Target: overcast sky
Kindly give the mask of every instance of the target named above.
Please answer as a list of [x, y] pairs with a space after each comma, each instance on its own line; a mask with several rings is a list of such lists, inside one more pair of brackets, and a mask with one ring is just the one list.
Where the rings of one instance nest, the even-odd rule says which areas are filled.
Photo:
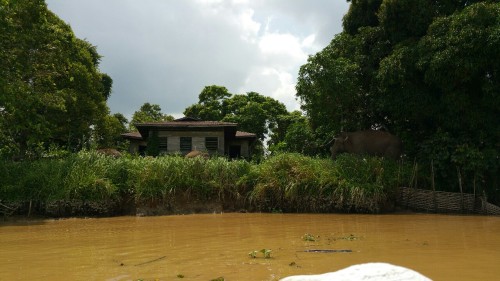
[[113, 91], [108, 103], [112, 113], [120, 112], [128, 118], [146, 102], [160, 105], [164, 113], [180, 117], [187, 106], [198, 102], [198, 95], [205, 86], [212, 85], [225, 86], [232, 94], [241, 94], [252, 91], [271, 97], [284, 103], [289, 111], [299, 109], [299, 103], [295, 98], [295, 85], [300, 66], [306, 63], [308, 57], [324, 48], [342, 29], [342, 18], [350, 5], [344, 0], [84, 0], [47, 0], [49, 9], [70, 25], [78, 38], [85, 39], [97, 47], [98, 53], [103, 56], [100, 66], [101, 70], [113, 78]]

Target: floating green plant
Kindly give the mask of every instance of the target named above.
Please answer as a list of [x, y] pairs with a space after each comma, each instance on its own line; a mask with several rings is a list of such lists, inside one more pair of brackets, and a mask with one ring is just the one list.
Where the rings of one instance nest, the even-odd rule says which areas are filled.
[[252, 258], [256, 258], [257, 254], [258, 251], [255, 250], [248, 253], [248, 255]]
[[255, 250], [248, 253], [248, 255], [252, 258], [256, 258], [258, 252], [261, 252], [266, 259], [271, 258], [271, 254], [272, 250], [270, 249], [263, 249], [259, 251]]
[[339, 240], [345, 240], [352, 241], [357, 240], [361, 237], [356, 236], [353, 234], [349, 234], [348, 236], [338, 237], [333, 238], [334, 241]]
[[272, 250], [270, 249], [263, 249], [259, 252], [262, 252], [264, 254], [264, 258], [271, 258], [271, 254]]
[[306, 234], [303, 235], [302, 238], [304, 241], [308, 241], [312, 242], [316, 241], [317, 237], [318, 237], [320, 236], [315, 237], [314, 235], [306, 233]]

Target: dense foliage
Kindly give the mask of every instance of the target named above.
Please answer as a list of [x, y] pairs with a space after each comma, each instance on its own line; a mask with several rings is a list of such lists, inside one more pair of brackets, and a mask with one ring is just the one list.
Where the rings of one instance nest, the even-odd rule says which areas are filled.
[[[1, 0], [0, 5], [0, 135], [0, 155], [17, 157], [38, 156], [52, 147], [63, 147], [68, 150], [77, 150], [89, 145], [90, 141], [109, 139], [107, 128], [112, 120], [106, 102], [111, 92], [112, 78], [98, 70], [100, 58], [95, 46], [84, 40], [76, 38], [70, 27], [49, 11], [43, 0], [23, 1]], [[99, 129], [99, 136], [94, 136], [95, 129]]]
[[159, 203], [167, 207], [180, 198], [190, 197], [190, 201], [213, 202], [242, 207], [252, 210], [294, 212], [299, 211], [320, 212], [335, 211], [382, 212], [394, 201], [395, 191], [401, 183], [407, 184], [410, 180], [408, 167], [402, 169], [394, 162], [377, 158], [365, 159], [344, 155], [335, 163], [327, 159], [313, 158], [297, 154], [282, 154], [269, 158], [260, 164], [253, 164], [244, 160], [230, 161], [225, 158], [187, 158], [177, 156], [145, 157], [132, 156], [115, 158], [94, 152], [83, 151], [60, 159], [44, 159], [18, 162], [0, 161], [0, 173], [5, 176], [0, 178], [0, 198], [7, 202], [24, 201], [51, 202], [59, 200], [76, 200], [102, 202], [132, 197], [137, 205], [152, 203]]
[[463, 189], [473, 192], [485, 192], [495, 201], [500, 200], [500, 189], [498, 184], [499, 164], [498, 144], [500, 137], [500, 20], [500, 3], [496, 1], [456, 1], [352, 0], [349, 11], [344, 18], [344, 32], [337, 35], [325, 49], [310, 57], [307, 63], [301, 67], [297, 87], [297, 94], [309, 118], [314, 135], [325, 141], [334, 133], [378, 127], [383, 127], [402, 137], [407, 157], [418, 160], [424, 168], [430, 182], [431, 164], [438, 189], [459, 192], [459, 182], [463, 183]]
[[129, 131], [136, 131], [134, 124], [141, 123], [153, 122], [170, 121], [174, 120], [173, 116], [163, 113], [161, 107], [157, 104], [151, 104], [147, 102], [141, 106], [139, 110], [134, 112], [132, 119], [129, 125]]
[[254, 92], [250, 92], [246, 94], [231, 94], [225, 87], [213, 85], [204, 88], [200, 94], [198, 103], [192, 105], [185, 109], [184, 114], [186, 116], [198, 118], [205, 120], [232, 122], [238, 123], [239, 130], [255, 133], [262, 142], [266, 135], [275, 133], [278, 126], [278, 118], [288, 113], [284, 104], [273, 99]]

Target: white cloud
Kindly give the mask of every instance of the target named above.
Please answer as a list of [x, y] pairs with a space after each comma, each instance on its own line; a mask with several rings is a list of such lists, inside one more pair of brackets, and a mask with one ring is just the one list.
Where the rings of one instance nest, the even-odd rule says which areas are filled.
[[[314, 48], [315, 47], [314, 45], [316, 42], [316, 34], [312, 34], [303, 39], [301, 45], [306, 49]], [[319, 47], [316, 48], [319, 49]]]
[[307, 57], [304, 52], [299, 38], [290, 34], [272, 33], [267, 33], [259, 40], [259, 48], [262, 53], [267, 56], [283, 56], [296, 60], [303, 61], [304, 58]]
[[253, 20], [254, 10], [250, 9], [246, 9], [238, 16], [238, 21], [237, 19], [236, 23], [240, 28], [242, 32], [241, 38], [246, 41], [252, 42], [253, 43], [255, 42], [254, 38], [258, 35], [261, 25], [261, 24]]

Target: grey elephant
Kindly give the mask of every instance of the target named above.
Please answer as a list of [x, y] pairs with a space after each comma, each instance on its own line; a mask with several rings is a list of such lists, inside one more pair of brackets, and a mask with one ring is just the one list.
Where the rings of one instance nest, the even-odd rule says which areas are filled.
[[349, 153], [363, 155], [380, 156], [395, 159], [399, 159], [402, 153], [402, 142], [400, 138], [384, 131], [370, 130], [365, 130], [367, 131], [344, 132], [334, 138], [330, 143], [334, 141], [334, 142], [330, 149], [332, 159], [335, 159], [339, 153]]

